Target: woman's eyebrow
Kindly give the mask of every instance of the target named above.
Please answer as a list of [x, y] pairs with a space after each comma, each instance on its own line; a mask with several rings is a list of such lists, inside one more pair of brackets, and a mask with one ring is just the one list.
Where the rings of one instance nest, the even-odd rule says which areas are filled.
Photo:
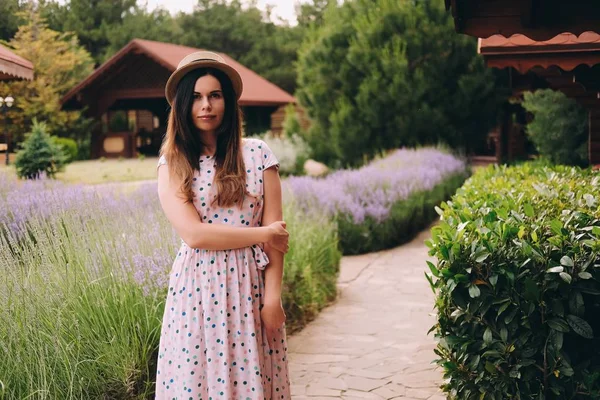
[[[210, 92], [211, 94], [214, 93], [220, 93], [223, 91], [221, 90], [214, 90]], [[201, 94], [200, 92], [194, 91], [194, 94]]]

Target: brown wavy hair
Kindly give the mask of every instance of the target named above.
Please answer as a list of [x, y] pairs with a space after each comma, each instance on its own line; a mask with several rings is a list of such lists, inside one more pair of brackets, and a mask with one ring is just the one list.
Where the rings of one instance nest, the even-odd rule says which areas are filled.
[[246, 174], [242, 152], [242, 126], [243, 116], [230, 80], [222, 71], [212, 68], [202, 68], [192, 71], [185, 75], [179, 82], [169, 115], [167, 130], [160, 149], [160, 155], [165, 156], [171, 177], [176, 177], [182, 181], [180, 190], [187, 203], [193, 201], [193, 193], [192, 186], [194, 171], [199, 169], [199, 161], [204, 148], [198, 131], [193, 122], [191, 113], [195, 83], [201, 76], [210, 75], [214, 77], [220, 82], [225, 102], [225, 109], [222, 124], [216, 129], [217, 141], [215, 157], [216, 165], [216, 171], [213, 184], [216, 194], [210, 204], [217, 203], [219, 207], [230, 207], [234, 205], [242, 206], [246, 192]]

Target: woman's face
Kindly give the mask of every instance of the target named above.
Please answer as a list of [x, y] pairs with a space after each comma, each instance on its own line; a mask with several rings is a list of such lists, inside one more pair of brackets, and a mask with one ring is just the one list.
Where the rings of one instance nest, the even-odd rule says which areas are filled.
[[204, 75], [197, 80], [195, 84], [194, 90], [192, 110], [192, 119], [196, 128], [202, 131], [214, 133], [222, 122], [225, 110], [225, 102], [221, 86], [218, 79], [211, 75]]

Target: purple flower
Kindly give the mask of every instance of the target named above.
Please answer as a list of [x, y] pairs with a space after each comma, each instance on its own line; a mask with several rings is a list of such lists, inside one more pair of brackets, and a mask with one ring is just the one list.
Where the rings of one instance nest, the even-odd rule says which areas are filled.
[[451, 155], [432, 148], [408, 149], [403, 148], [382, 159], [377, 160], [359, 169], [336, 171], [324, 178], [298, 177], [291, 177], [287, 181], [293, 192], [297, 205], [304, 211], [308, 212], [312, 209], [322, 210], [331, 216], [341, 213], [350, 215], [355, 223], [362, 223], [366, 217], [371, 217], [380, 222], [386, 220], [392, 206], [397, 202], [405, 199], [416, 191], [429, 190], [451, 175], [465, 171], [465, 163]]

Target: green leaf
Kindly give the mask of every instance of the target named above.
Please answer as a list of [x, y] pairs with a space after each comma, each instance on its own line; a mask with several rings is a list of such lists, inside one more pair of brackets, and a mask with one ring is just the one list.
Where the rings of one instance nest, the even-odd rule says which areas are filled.
[[507, 327], [502, 327], [500, 331], [500, 336], [503, 342], [507, 342], [508, 338], [508, 332], [506, 328]]
[[529, 217], [533, 217], [534, 215], [534, 210], [531, 204], [527, 203], [524, 206], [524, 211], [526, 216]]
[[562, 231], [563, 225], [561, 221], [554, 219], [550, 224], [551, 231], [556, 235], [561, 235], [562, 233]]
[[444, 212], [443, 211], [440, 207], [436, 206], [434, 208], [437, 214], [440, 214], [438, 215], [443, 216]]
[[547, 321], [547, 323], [551, 329], [561, 332], [567, 332], [569, 331], [569, 327], [567, 323], [562, 319], [558, 318], [554, 318]]
[[573, 267], [574, 265], [574, 263], [572, 259], [568, 256], [563, 256], [560, 261], [561, 265], [567, 266], [569, 267]]
[[483, 335], [483, 339], [485, 343], [489, 345], [490, 344], [492, 343], [492, 332], [490, 328], [488, 326], [485, 331]]
[[579, 272], [578, 275], [578, 277], [585, 280], [593, 278], [592, 277], [592, 275], [588, 272]]
[[572, 277], [568, 273], [562, 272], [558, 274], [563, 280], [564, 281], [569, 284], [572, 282]]
[[[485, 366], [485, 368], [488, 372], [493, 374], [496, 373], [496, 368], [492, 362], [486, 361]], [[484, 394], [483, 392], [482, 394]]]
[[430, 285], [431, 289], [434, 294], [436, 294], [436, 286], [433, 282], [432, 280], [426, 272], [424, 270], [424, 274]]
[[563, 333], [559, 331], [554, 331], [553, 334], [553, 343], [556, 350], [561, 350], [563, 343]]
[[590, 325], [586, 321], [581, 318], [574, 315], [567, 315], [567, 321], [569, 325], [573, 330], [575, 332], [581, 336], [588, 339], [593, 339], [593, 331]]
[[439, 271], [434, 264], [429, 261], [426, 261], [426, 262], [434, 277], [439, 278], [440, 278], [440, 273]]
[[480, 289], [476, 286], [478, 285], [471, 284], [473, 285], [470, 285], [468, 290], [471, 298], [475, 298], [480, 296]]
[[482, 262], [490, 256], [490, 253], [485, 250], [483, 250], [478, 252], [474, 255], [476, 263], [480, 263]]
[[546, 272], [551, 273], [559, 273], [564, 271], [564, 267], [560, 266], [556, 266], [551, 268], [550, 268], [546, 270]]

